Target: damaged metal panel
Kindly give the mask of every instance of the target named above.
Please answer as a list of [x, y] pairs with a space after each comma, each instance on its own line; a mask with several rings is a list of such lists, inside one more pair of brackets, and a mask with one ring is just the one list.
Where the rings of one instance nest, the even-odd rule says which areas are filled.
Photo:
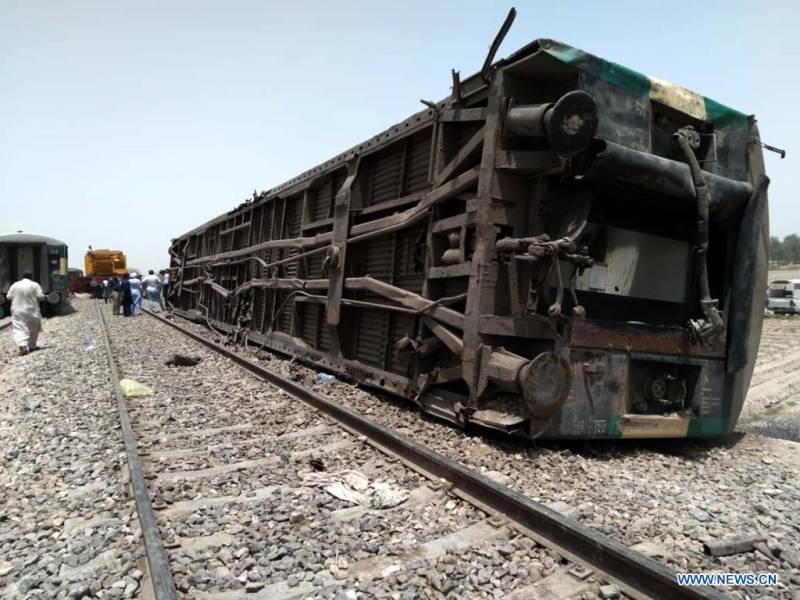
[[466, 79], [453, 75], [453, 94], [391, 128], [174, 240], [170, 248], [174, 281], [171, 302], [184, 315], [202, 318], [238, 340], [247, 339], [355, 380], [411, 399], [425, 411], [466, 427], [471, 422], [519, 435], [572, 438], [723, 436], [734, 427], [747, 390], [760, 334], [767, 227], [766, 180], [755, 121], [710, 99], [545, 38], [533, 42], [503, 61], [493, 62], [494, 43], [484, 70]]

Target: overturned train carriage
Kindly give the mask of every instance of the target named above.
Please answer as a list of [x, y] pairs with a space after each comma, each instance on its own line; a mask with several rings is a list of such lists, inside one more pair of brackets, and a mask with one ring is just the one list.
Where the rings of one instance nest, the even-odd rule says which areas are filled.
[[462, 82], [454, 73], [453, 95], [371, 139], [178, 238], [171, 244], [174, 307], [186, 316], [199, 317], [245, 341], [297, 357], [320, 368], [408, 398], [426, 412], [463, 425], [471, 423], [532, 437], [583, 438], [717, 436], [731, 431], [743, 406], [759, 341], [765, 289], [768, 232], [766, 180], [755, 120], [705, 97], [544, 38]]

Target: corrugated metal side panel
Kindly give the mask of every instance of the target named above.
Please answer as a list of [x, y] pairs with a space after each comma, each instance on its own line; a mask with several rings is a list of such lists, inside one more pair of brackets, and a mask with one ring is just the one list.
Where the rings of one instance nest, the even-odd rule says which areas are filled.
[[251, 243], [257, 243], [261, 238], [261, 230], [263, 223], [263, 214], [266, 209], [265, 205], [260, 205], [251, 212]]
[[346, 177], [346, 170], [341, 169], [336, 171], [326, 178], [315, 188], [309, 191], [310, 215], [311, 221], [319, 221], [330, 217], [334, 214], [332, 208], [339, 190], [343, 184]]
[[253, 210], [250, 210], [239, 216], [235, 221], [236, 225], [241, 227], [233, 232], [233, 244], [235, 249], [242, 249], [247, 247], [249, 243], [251, 221], [253, 214]]
[[278, 291], [274, 289], [267, 291], [265, 309], [265, 315], [263, 321], [262, 333], [265, 333], [271, 329], [274, 330], [277, 328], [277, 323], [273, 322], [273, 314], [278, 302]]
[[374, 157], [372, 161], [372, 169], [370, 191], [368, 202], [371, 205], [396, 198], [400, 196], [401, 170], [405, 167], [401, 162], [403, 151], [402, 145], [394, 144], [390, 148]]
[[262, 214], [262, 222], [260, 230], [259, 242], [267, 241], [271, 239], [272, 229], [272, 224], [275, 202], [270, 202], [264, 206], [264, 210]]
[[261, 331], [261, 324], [264, 319], [266, 301], [267, 291], [264, 289], [256, 289], [253, 293], [252, 316], [252, 320], [249, 328], [256, 331]]
[[301, 303], [298, 311], [298, 315], [300, 320], [298, 329], [301, 337], [305, 340], [307, 344], [313, 348], [316, 348], [316, 343], [317, 331], [319, 324], [319, 312], [320, 306], [316, 304], [306, 303]]
[[362, 362], [385, 369], [384, 361], [388, 330], [387, 315], [383, 311], [364, 309], [358, 313], [358, 334], [356, 346], [356, 359]]
[[249, 244], [249, 236], [250, 232], [249, 227], [244, 227], [237, 230], [233, 233], [234, 241], [233, 245], [236, 250], [246, 248]]
[[428, 129], [423, 132], [412, 137], [409, 141], [408, 154], [406, 161], [405, 194], [408, 194], [419, 191], [425, 190], [429, 187], [428, 176], [431, 142], [431, 130]]
[[368, 241], [366, 248], [365, 271], [365, 275], [387, 282], [391, 282], [392, 276], [394, 251], [393, 253], [393, 237], [391, 235], [383, 237], [377, 238]]
[[420, 273], [396, 278], [394, 284], [396, 286], [418, 294], [421, 293], [424, 285], [425, 277], [423, 273]]
[[318, 221], [329, 217], [332, 203], [332, 192], [330, 179], [326, 179], [319, 188], [310, 191], [312, 211], [311, 216], [311, 221]]
[[290, 292], [288, 291], [280, 291], [277, 295], [276, 300], [278, 307], [282, 307], [281, 311], [276, 320], [275, 328], [285, 333], [290, 334], [292, 333], [291, 326], [294, 307], [294, 296], [287, 301], [287, 298]]
[[[220, 233], [219, 237], [221, 244], [221, 251], [224, 252], [231, 251], [233, 248], [233, 236], [229, 233], [230, 234], [221, 235]], [[226, 229], [230, 227], [232, 223], [232, 219], [229, 219], [223, 223], [219, 225], [220, 231]]]
[[322, 263], [324, 259], [323, 254], [319, 253], [318, 254], [311, 256], [307, 258], [308, 272], [306, 278], [311, 279], [322, 278]]
[[[298, 277], [299, 267], [298, 261], [290, 261], [282, 266], [285, 277]], [[294, 256], [300, 253], [300, 250], [296, 248], [280, 249], [280, 259], [282, 259]]]
[[302, 223], [302, 197], [295, 197], [287, 199], [286, 214], [286, 233], [284, 238], [290, 238], [299, 237]]

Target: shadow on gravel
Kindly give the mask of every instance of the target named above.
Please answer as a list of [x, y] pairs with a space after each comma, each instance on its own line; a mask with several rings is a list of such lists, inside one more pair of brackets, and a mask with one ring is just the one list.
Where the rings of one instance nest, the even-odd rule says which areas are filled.
[[703, 439], [699, 438], [653, 439], [566, 440], [528, 440], [504, 435], [496, 431], [474, 427], [463, 430], [452, 424], [418, 412], [416, 407], [403, 399], [378, 393], [365, 388], [384, 402], [407, 413], [416, 413], [416, 417], [425, 421], [446, 427], [452, 431], [452, 435], [479, 439], [494, 449], [507, 454], [527, 453], [531, 458], [542, 452], [568, 452], [591, 461], [617, 460], [643, 453], [658, 455], [679, 457], [685, 460], [702, 460], [710, 453], [720, 448], [731, 449], [736, 447], [749, 433], [736, 430], [724, 438]]
[[57, 308], [53, 309], [46, 308], [44, 316], [45, 322], [51, 319], [74, 314], [78, 312], [69, 299], [61, 303]]
[[[405, 399], [383, 394], [364, 386], [359, 386], [390, 406], [406, 414], [411, 418], [448, 429], [447, 435], [451, 435], [455, 438], [471, 438], [478, 439], [494, 450], [506, 454], [526, 453], [531, 459], [542, 453], [570, 453], [590, 461], [614, 461], [644, 453], [653, 455], [674, 456], [686, 460], [702, 460], [711, 452], [720, 448], [730, 449], [736, 446], [748, 434], [741, 432], [734, 432], [726, 438], [718, 439], [700, 439], [694, 438], [650, 440], [644, 439], [582, 440], [529, 440], [505, 435], [495, 431], [472, 426], [464, 430], [451, 423], [419, 412], [415, 406]], [[407, 435], [412, 434], [403, 427], [399, 430]]]
[[800, 442], [800, 412], [796, 411], [788, 414], [774, 417], [770, 420], [758, 421], [751, 421], [739, 425], [746, 432], [772, 438], [785, 440], [789, 441]]
[[[700, 438], [653, 439], [571, 440], [530, 440], [509, 436], [490, 429], [483, 429], [473, 426], [464, 430], [451, 423], [419, 412], [416, 406], [407, 399], [387, 394], [368, 386], [349, 381], [353, 385], [380, 399], [385, 404], [415, 419], [446, 428], [453, 437], [477, 438], [495, 450], [508, 454], [526, 453], [531, 459], [540, 453], [568, 452], [592, 461], [604, 461], [618, 460], [644, 453], [667, 456], [679, 457], [685, 460], [702, 460], [710, 453], [720, 448], [732, 449], [747, 436], [747, 432], [735, 431], [725, 438], [704, 439]], [[257, 361], [270, 360], [269, 355], [276, 356], [283, 361], [292, 357], [273, 351], [263, 351], [254, 343], [246, 353]], [[229, 338], [211, 335], [212, 339], [221, 345], [237, 347]], [[339, 401], [335, 393], [331, 394], [323, 388], [315, 387], [315, 391]], [[315, 371], [313, 366], [297, 362], [297, 369]], [[412, 435], [404, 425], [398, 429], [407, 435]], [[296, 381], [303, 382], [305, 377], [299, 373]], [[356, 406], [349, 406], [358, 410]]]
[[726, 438], [716, 439], [706, 439], [684, 438], [651, 440], [645, 439], [581, 440], [544, 440], [532, 441], [504, 438], [493, 432], [488, 432], [471, 430], [466, 434], [475, 437], [479, 437], [486, 443], [496, 449], [508, 453], [517, 453], [525, 450], [529, 456], [533, 457], [540, 452], [568, 452], [590, 461], [614, 461], [638, 455], [642, 453], [675, 457], [690, 461], [703, 459], [710, 453], [720, 448], [730, 449], [736, 446], [747, 434], [735, 431]]

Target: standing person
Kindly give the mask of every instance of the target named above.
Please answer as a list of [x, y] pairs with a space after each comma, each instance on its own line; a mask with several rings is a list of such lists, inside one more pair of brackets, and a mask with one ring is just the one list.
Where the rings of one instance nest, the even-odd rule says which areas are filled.
[[121, 283], [118, 277], [116, 275], [112, 277], [110, 284], [112, 305], [112, 315], [120, 315], [120, 307], [122, 291]]
[[159, 298], [159, 294], [161, 283], [159, 277], [155, 275], [153, 270], [150, 269], [147, 276], [144, 278], [142, 283], [145, 289], [148, 301], [149, 310], [155, 313], [160, 303]]
[[142, 291], [141, 281], [138, 276], [138, 273], [132, 272], [129, 279], [132, 298], [132, 312], [133, 316], [141, 315]]
[[25, 355], [29, 352], [37, 349], [37, 341], [41, 326], [41, 317], [39, 302], [44, 301], [45, 296], [40, 285], [33, 280], [33, 275], [31, 271], [24, 271], [21, 280], [14, 283], [7, 292], [7, 297], [11, 302], [11, 309], [12, 325], [14, 341], [18, 348], [20, 355]]
[[102, 297], [104, 301], [104, 304], [108, 304], [111, 293], [110, 283], [108, 279], [104, 279], [101, 285]]
[[121, 300], [123, 311], [123, 316], [131, 316], [132, 312], [132, 302], [133, 304], [132, 292], [130, 282], [130, 274], [125, 273], [121, 282]]
[[168, 298], [170, 287], [170, 273], [169, 269], [162, 270], [162, 286], [161, 305], [165, 311], [168, 303]]

